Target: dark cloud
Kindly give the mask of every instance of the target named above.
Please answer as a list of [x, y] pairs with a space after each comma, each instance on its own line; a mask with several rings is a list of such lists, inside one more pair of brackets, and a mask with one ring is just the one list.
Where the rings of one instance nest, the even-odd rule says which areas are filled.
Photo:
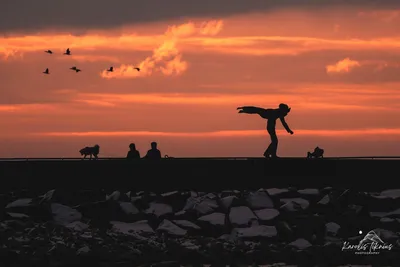
[[209, 16], [222, 16], [281, 8], [315, 8], [327, 6], [331, 7], [340, 5], [366, 7], [370, 6], [376, 9], [385, 8], [394, 8], [400, 6], [400, 0], [326, 0], [281, 0], [277, 1], [255, 0], [204, 0], [200, 1], [180, 0], [117, 0], [113, 1], [107, 0], [22, 0], [4, 0], [0, 9], [0, 32], [5, 33], [39, 31], [48, 28], [58, 29], [65, 28], [85, 29], [114, 27], [129, 24], [159, 21], [169, 19], [176, 19], [184, 17]]

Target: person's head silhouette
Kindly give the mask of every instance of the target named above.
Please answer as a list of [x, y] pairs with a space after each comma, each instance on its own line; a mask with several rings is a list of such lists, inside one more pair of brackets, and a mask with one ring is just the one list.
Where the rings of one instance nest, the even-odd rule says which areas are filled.
[[157, 149], [157, 143], [156, 142], [152, 142], [151, 144], [151, 148], [154, 150]]
[[131, 143], [129, 146], [130, 150], [134, 151], [135, 149], [136, 151], [136, 147], [134, 143]]
[[291, 108], [286, 104], [282, 103], [279, 105], [279, 109], [281, 112], [282, 113], [286, 115], [290, 112]]

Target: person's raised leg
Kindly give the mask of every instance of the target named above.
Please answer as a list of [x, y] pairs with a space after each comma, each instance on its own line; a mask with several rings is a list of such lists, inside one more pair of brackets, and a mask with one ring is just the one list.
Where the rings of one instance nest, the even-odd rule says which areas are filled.
[[239, 110], [239, 113], [256, 114], [259, 114], [263, 109], [258, 107], [250, 106], [245, 106], [241, 107], [238, 107], [237, 110]]

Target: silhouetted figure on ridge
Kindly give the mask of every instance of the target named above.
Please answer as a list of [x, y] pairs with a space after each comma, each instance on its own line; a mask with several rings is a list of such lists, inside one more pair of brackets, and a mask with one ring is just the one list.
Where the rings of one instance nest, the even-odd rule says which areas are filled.
[[85, 147], [83, 148], [79, 151], [82, 157], [84, 154], [84, 160], [89, 154], [91, 160], [93, 155], [94, 157], [94, 159], [98, 159], [98, 157], [100, 146], [96, 144], [92, 147]]
[[131, 143], [129, 146], [130, 149], [127, 154], [127, 159], [140, 159], [140, 154], [138, 150], [136, 150], [136, 147], [134, 143]]
[[314, 150], [314, 152], [310, 153], [312, 152], [307, 152], [307, 158], [323, 158], [324, 153], [324, 149], [322, 149], [317, 146]]
[[47, 51], [43, 51], [49, 54], [53, 54], [54, 53], [50, 50], [45, 50]]
[[161, 159], [161, 153], [157, 148], [157, 144], [156, 142], [152, 142], [151, 145], [151, 149], [149, 150], [148, 151], [144, 158], [149, 159]]
[[270, 157], [277, 158], [278, 139], [276, 132], [276, 120], [279, 118], [282, 124], [288, 133], [293, 134], [293, 131], [289, 127], [286, 122], [284, 118], [290, 112], [291, 108], [286, 104], [281, 103], [277, 109], [266, 109], [252, 106], [248, 106], [238, 107], [239, 113], [256, 114], [260, 115], [262, 118], [267, 119], [267, 130], [269, 134], [271, 139], [271, 143], [267, 149], [264, 153], [264, 157]]

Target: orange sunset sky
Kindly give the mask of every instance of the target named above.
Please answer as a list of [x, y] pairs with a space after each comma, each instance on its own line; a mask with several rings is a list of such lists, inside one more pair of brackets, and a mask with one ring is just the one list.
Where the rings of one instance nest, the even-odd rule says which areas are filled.
[[[129, 143], [134, 142], [143, 156], [148, 149], [151, 141], [157, 141], [162, 154], [178, 157], [261, 156], [270, 141], [265, 128], [267, 122], [256, 115], [237, 114], [236, 107], [246, 105], [276, 108], [282, 101], [293, 109], [286, 119], [295, 134], [290, 136], [277, 121], [279, 140], [278, 156], [304, 156], [317, 145], [325, 149], [326, 156], [400, 155], [400, 3], [389, 1], [344, 1], [277, 1], [180, 1], [106, 1], [102, 0], [68, 1], [9, 1], [0, 12], [0, 124], [1, 128], [0, 157], [79, 157], [79, 149], [85, 146], [100, 144], [100, 157], [125, 157]], [[68, 69], [73, 65], [83, 70], [79, 74]], [[62, 55], [68, 46], [71, 50], [72, 56]], [[114, 65], [114, 73], [104, 71]], [[47, 67], [51, 75], [41, 74]], [[50, 48], [55, 54], [43, 53]], [[141, 67], [138, 73], [133, 67]]]

